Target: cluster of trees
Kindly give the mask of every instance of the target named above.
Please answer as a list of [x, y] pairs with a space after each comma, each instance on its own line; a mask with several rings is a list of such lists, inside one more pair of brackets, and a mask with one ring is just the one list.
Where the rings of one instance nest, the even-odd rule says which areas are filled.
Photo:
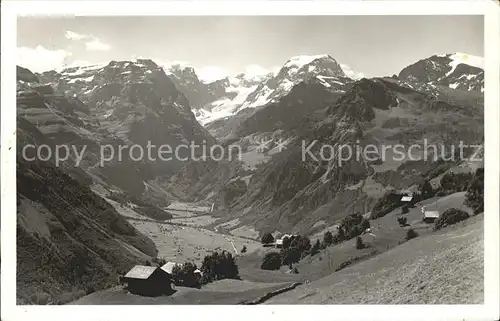
[[282, 265], [282, 261], [281, 254], [278, 252], [268, 252], [263, 259], [261, 266], [261, 269], [268, 270], [278, 270]]
[[194, 272], [198, 269], [195, 263], [190, 262], [186, 262], [181, 265], [176, 265], [172, 270], [172, 280], [175, 285], [190, 287], [201, 287], [201, 279], [199, 275]]
[[289, 238], [285, 237], [283, 240], [283, 245], [280, 253], [282, 260], [282, 265], [287, 265], [291, 267], [293, 263], [298, 263], [300, 259], [305, 257], [310, 254], [311, 247], [311, 243], [309, 238], [305, 236], [297, 235]]
[[374, 219], [379, 218], [384, 216], [390, 212], [402, 206], [402, 215], [409, 213], [409, 207], [414, 207], [416, 203], [426, 199], [434, 197], [436, 193], [429, 181], [430, 180], [426, 180], [419, 184], [418, 191], [412, 194], [412, 199], [409, 203], [401, 201], [402, 195], [395, 190], [391, 190], [387, 192], [380, 198], [376, 202], [371, 212], [370, 219]]
[[[429, 183], [425, 185], [426, 195], [423, 199], [431, 197], [435, 195], [439, 196], [443, 196], [458, 192], [467, 191], [466, 198], [466, 205], [472, 208], [475, 214], [482, 212], [484, 209], [484, 168], [478, 168], [474, 174], [470, 173], [456, 173], [450, 172], [445, 174], [441, 179], [439, 189], [433, 190]], [[422, 185], [421, 189], [425, 187]], [[430, 193], [432, 189], [433, 194]]]
[[400, 226], [402, 227], [407, 226], [407, 218], [405, 217], [398, 217], [397, 220]]
[[418, 233], [412, 229], [411, 228], [407, 230], [406, 236], [406, 240], [408, 240], [412, 239], [416, 237], [418, 237]]
[[365, 218], [359, 213], [355, 213], [348, 216], [343, 219], [340, 224], [338, 229], [338, 233], [333, 237], [333, 243], [336, 244], [356, 237], [355, 245], [356, 249], [362, 249], [366, 247], [360, 235], [365, 231], [370, 228], [370, 224], [369, 220]]
[[428, 179], [432, 179], [442, 174], [448, 170], [452, 167], [456, 165], [455, 162], [451, 161], [446, 161], [441, 158], [440, 157], [437, 161], [430, 164], [432, 166], [428, 171], [423, 173], [423, 177], [425, 177]]
[[484, 168], [477, 169], [471, 182], [468, 188], [465, 196], [466, 200], [465, 199], [465, 204], [473, 210], [474, 214], [478, 214], [484, 211]]
[[[283, 243], [280, 252], [275, 252], [267, 253], [263, 259], [260, 269], [272, 270], [276, 270], [285, 264], [291, 268], [293, 264], [298, 262], [307, 255], [315, 256], [322, 249], [324, 249], [334, 244], [338, 244], [344, 241], [357, 237], [356, 248], [363, 248], [365, 247], [360, 236], [366, 229], [370, 228], [370, 222], [359, 213], [355, 213], [344, 218], [339, 225], [337, 234], [333, 235], [329, 230], [325, 232], [322, 240], [317, 240], [311, 247], [311, 242], [308, 237], [299, 235], [290, 237], [283, 238]], [[270, 237], [265, 235], [262, 238], [262, 244], [270, 244]]]
[[227, 279], [239, 279], [239, 271], [234, 258], [230, 252], [224, 251], [220, 252], [220, 253], [216, 251], [209, 255], [205, 256], [200, 270], [203, 274], [202, 279], [202, 283], [208, 283], [216, 280]]
[[404, 204], [401, 200], [401, 195], [396, 192], [397, 191], [392, 190], [387, 192], [380, 198], [376, 202], [373, 208], [371, 213], [370, 218], [373, 219], [379, 218], [384, 216], [390, 212]]
[[[172, 280], [175, 285], [190, 287], [199, 287], [210, 282], [223, 279], [239, 279], [239, 271], [234, 258], [231, 253], [226, 251], [218, 252], [217, 251], [205, 256], [199, 269], [200, 273], [194, 273], [199, 268], [195, 263], [187, 262], [181, 265], [176, 265], [172, 270]], [[157, 258], [152, 260], [160, 267], [167, 262], [163, 259]], [[151, 262], [147, 261], [145, 265], [151, 265]]]
[[356, 249], [361, 249], [365, 248], [365, 244], [363, 242], [362, 238], [359, 236], [357, 236], [355, 245]]
[[310, 255], [313, 256], [319, 253], [319, 252], [322, 247], [322, 245], [319, 239], [317, 239], [313, 246], [312, 246], [310, 251]]
[[310, 254], [312, 255], [317, 254], [319, 245], [315, 244], [314, 246], [311, 246], [311, 242], [309, 238], [305, 236], [297, 235], [296, 236], [288, 237], [283, 238], [283, 244], [280, 252], [275, 252], [267, 253], [263, 260], [261, 265], [261, 269], [270, 270], [275, 270], [279, 269], [282, 265], [286, 265], [292, 267], [293, 264], [298, 262], [303, 258]]
[[438, 193], [441, 196], [447, 195], [458, 192], [466, 191], [470, 183], [473, 178], [473, 173], [457, 173], [449, 172], [444, 175], [441, 179], [440, 184], [441, 187]]
[[434, 229], [437, 230], [441, 229], [447, 226], [452, 225], [469, 218], [469, 214], [464, 211], [455, 208], [451, 208], [447, 210], [436, 220]]
[[436, 191], [433, 188], [429, 181], [430, 180], [425, 180], [424, 182], [419, 185], [419, 191], [418, 196], [419, 194], [418, 200], [415, 199], [417, 195], [414, 195], [413, 199], [412, 201], [416, 202], [434, 197]]
[[339, 243], [351, 239], [360, 235], [367, 229], [370, 228], [370, 224], [369, 220], [364, 218], [361, 214], [357, 213], [348, 216], [343, 219], [340, 224], [338, 230], [338, 234], [334, 238], [334, 243]]
[[265, 245], [269, 245], [274, 243], [275, 241], [275, 240], [271, 233], [267, 232], [269, 233], [264, 233], [262, 237], [261, 238], [261, 243]]

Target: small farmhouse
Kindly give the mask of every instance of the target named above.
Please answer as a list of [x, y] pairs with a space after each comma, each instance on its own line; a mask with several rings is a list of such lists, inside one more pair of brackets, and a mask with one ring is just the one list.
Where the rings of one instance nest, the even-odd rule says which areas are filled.
[[425, 210], [423, 213], [423, 221], [426, 223], [432, 223], [439, 218], [439, 211], [431, 211]]
[[173, 291], [171, 284], [171, 279], [170, 275], [160, 268], [152, 266], [148, 266], [136, 265], [124, 276], [120, 278], [120, 283], [126, 284], [128, 292], [135, 294], [146, 296], [158, 296], [164, 294], [171, 294]]
[[403, 197], [402, 195], [401, 201], [404, 202], [411, 202], [413, 198], [412, 196], [408, 196], [404, 195]]
[[170, 275], [172, 275], [173, 270], [175, 266], [183, 267], [182, 266], [182, 264], [173, 262], [168, 262], [162, 266], [161, 269]]
[[298, 235], [292, 234], [285, 234], [275, 240], [275, 244], [276, 248], [282, 248], [283, 246], [283, 242], [285, 238], [290, 238], [288, 239], [292, 240]]

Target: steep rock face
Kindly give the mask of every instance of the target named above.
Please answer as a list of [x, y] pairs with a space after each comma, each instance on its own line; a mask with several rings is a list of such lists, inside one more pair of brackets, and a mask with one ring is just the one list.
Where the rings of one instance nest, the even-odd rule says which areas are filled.
[[[265, 166], [258, 168], [252, 177], [247, 193], [234, 208], [241, 210], [239, 206], [245, 208], [250, 206], [257, 216], [259, 221], [254, 222], [259, 229], [263, 229], [266, 225], [286, 230], [298, 227], [308, 221], [314, 221], [309, 215], [321, 206], [346, 197], [351, 199], [360, 198], [357, 207], [362, 208], [371, 201], [355, 191], [343, 191], [347, 186], [354, 185], [371, 173], [368, 165], [361, 159], [347, 159], [343, 162], [339, 162], [334, 148], [344, 145], [354, 146], [355, 142], [364, 140], [363, 131], [363, 124], [375, 118], [373, 108], [381, 108], [388, 109], [395, 100], [387, 99], [384, 107], [378, 96], [390, 95], [385, 91], [377, 93], [378, 85], [366, 80], [362, 80], [354, 85], [347, 93], [336, 99], [327, 94], [310, 96], [318, 99], [316, 103], [319, 116], [303, 119], [299, 130], [294, 131], [296, 138], [288, 144], [283, 152], [275, 155]], [[325, 154], [323, 145], [332, 146]], [[364, 104], [360, 103], [363, 98]]]
[[16, 69], [17, 77], [17, 81], [27, 82], [29, 83], [33, 82], [34, 83], [38, 83], [39, 81], [39, 79], [28, 69], [24, 68], [20, 66], [17, 66]]
[[[92, 181], [91, 176], [95, 175], [118, 186], [133, 195], [142, 195], [144, 188], [143, 181], [147, 173], [137, 165], [126, 159], [120, 162], [116, 159], [108, 163], [104, 167], [100, 167], [101, 146], [109, 144], [117, 146], [127, 144], [123, 140], [113, 136], [103, 128], [99, 118], [94, 115], [89, 107], [76, 97], [68, 97], [54, 90], [51, 85], [44, 85], [37, 82], [21, 83], [24, 88], [18, 88], [17, 97], [17, 117], [19, 122], [25, 126], [29, 124], [39, 133], [36, 145], [41, 145], [40, 140], [44, 140], [53, 152], [60, 147], [61, 157], [66, 156], [66, 151], [62, 148], [67, 147], [69, 151], [67, 159], [60, 162], [59, 166], [65, 169], [75, 168], [77, 160], [74, 151], [81, 153], [82, 157], [77, 168], [86, 179]], [[18, 146], [23, 148], [27, 144], [22, 135], [18, 135]], [[123, 170], [127, 171], [129, 175], [123, 175]], [[120, 173], [115, 172], [116, 168], [120, 168]]]
[[478, 57], [461, 53], [454, 53], [456, 54], [435, 55], [417, 62], [403, 69], [398, 76], [402, 81], [407, 81], [411, 84], [416, 83], [420, 83], [430, 85], [439, 85], [458, 90], [484, 92], [484, 80], [483, 59]]
[[[234, 190], [233, 185], [237, 184], [238, 194], [243, 190], [238, 186], [243, 186], [241, 178], [247, 186], [257, 166], [267, 166], [266, 162], [281, 148], [280, 143], [284, 147], [296, 138], [310, 131], [310, 127], [325, 110], [334, 104], [337, 99], [343, 95], [344, 91], [352, 87], [353, 81], [343, 77], [344, 83], [339, 82], [337, 77], [332, 76], [316, 77], [311, 74], [303, 81], [299, 81], [304, 75], [296, 77], [297, 81], [283, 96], [277, 96], [276, 101], [259, 108], [245, 108], [227, 119], [222, 119], [209, 123], [206, 127], [209, 131], [222, 140], [229, 150], [231, 146], [240, 147], [240, 154], [238, 159], [234, 156], [230, 162], [208, 162], [203, 165], [203, 171], [198, 171], [200, 165], [188, 164], [189, 169], [178, 172], [174, 179], [176, 184], [180, 183], [185, 186], [184, 193], [203, 197], [208, 195], [207, 191], [211, 191], [213, 196], [215, 190], [225, 194]], [[315, 62], [313, 58], [312, 65], [320, 65], [323, 58], [330, 62], [330, 57], [324, 57]], [[287, 72], [292, 72], [293, 67], [287, 65]], [[332, 75], [339, 71], [329, 71], [324, 73]], [[217, 179], [211, 174], [207, 177], [207, 173], [217, 173]], [[191, 171], [196, 171], [200, 175], [190, 175]], [[223, 206], [228, 206], [227, 202], [222, 201]], [[233, 181], [225, 186], [228, 179]], [[302, 67], [297, 69], [310, 70]]]
[[276, 130], [280, 130], [289, 131], [302, 126], [303, 118], [312, 113], [328, 106], [334, 102], [340, 95], [330, 91], [323, 85], [316, 83], [311, 83], [301, 82], [294, 86], [289, 93], [274, 103], [270, 103], [266, 108], [259, 109], [241, 123], [236, 134], [237, 137], [244, 137], [251, 134], [256, 133], [272, 132]]
[[[367, 213], [386, 188], [405, 188], [417, 184], [425, 177], [432, 178], [440, 163], [429, 160], [414, 161], [407, 157], [397, 162], [391, 160], [392, 154], [383, 155], [381, 146], [421, 144], [425, 138], [430, 144], [457, 145], [461, 141], [473, 144], [482, 142], [482, 111], [475, 99], [475, 93], [461, 94], [461, 101], [470, 100], [468, 104], [460, 105], [440, 100], [432, 95], [402, 86], [392, 79], [363, 79], [353, 84], [340, 98], [335, 99], [325, 93], [323, 101], [319, 90], [317, 102], [309, 101], [307, 107], [316, 106], [292, 131], [281, 130], [279, 121], [273, 128], [271, 121], [267, 131], [277, 130], [289, 140], [282, 152], [276, 152], [276, 148], [269, 147], [268, 158], [252, 171], [245, 193], [232, 199], [231, 204], [221, 209], [221, 214], [239, 218], [245, 224], [252, 225], [261, 231], [269, 231], [269, 227], [282, 231], [294, 231], [308, 233], [316, 222], [321, 221], [333, 224], [346, 215], [356, 212]], [[362, 153], [359, 158], [355, 153], [357, 146], [362, 150], [369, 144], [378, 147], [375, 159], [368, 160]], [[306, 90], [289, 101], [299, 106], [301, 100], [308, 101], [304, 93], [312, 93], [318, 88], [305, 86]], [[392, 176], [391, 186], [379, 182], [379, 176]], [[293, 97], [293, 93], [301, 93], [294, 88], [290, 93], [279, 101], [277, 105]], [[337, 149], [342, 146], [351, 146], [352, 157], [348, 157], [345, 150]], [[274, 103], [259, 111], [263, 113], [273, 109]], [[263, 119], [254, 123], [265, 127]], [[279, 113], [285, 119], [286, 108]], [[226, 192], [222, 189], [221, 198], [225, 198]], [[239, 173], [240, 179], [249, 174]], [[459, 159], [453, 164], [464, 164]], [[233, 185], [228, 182], [228, 189]], [[393, 123], [389, 128], [386, 124]]]
[[[89, 185], [93, 182], [77, 168], [67, 169], [56, 167], [53, 162], [29, 161], [21, 155], [22, 147], [20, 143], [50, 144], [50, 139], [46, 137], [34, 126], [23, 118], [18, 118], [18, 123], [17, 190], [17, 299], [20, 304], [35, 303], [42, 297], [47, 297], [50, 303], [63, 303], [69, 299], [84, 295], [86, 290], [93, 288], [97, 290], [116, 284], [117, 276], [126, 272], [134, 265], [156, 256], [157, 250], [152, 241], [135, 229], [106, 201], [91, 191]], [[29, 149], [26, 155], [28, 159], [34, 156], [35, 152]]]
[[226, 96], [226, 88], [229, 87], [229, 81], [227, 78], [215, 81], [207, 84], [200, 81], [193, 67], [185, 67], [178, 65], [172, 65], [167, 71], [167, 72], [179, 91], [183, 93], [187, 98], [193, 110], [197, 110], [214, 101]]
[[[146, 192], [145, 181], [152, 180], [159, 176], [169, 176], [179, 170], [185, 157], [191, 157], [190, 150], [186, 148], [178, 148], [178, 155], [173, 154], [177, 147], [191, 144], [211, 146], [216, 140], [197, 122], [187, 99], [167, 76], [163, 70], [151, 60], [141, 59], [134, 61], [113, 61], [104, 66], [88, 66], [69, 68], [60, 72], [50, 71], [37, 76], [47, 89], [54, 88], [55, 94], [43, 94], [38, 107], [46, 113], [54, 113], [53, 103], [45, 101], [55, 95], [62, 101], [69, 101], [72, 108], [76, 110], [73, 105], [77, 103], [86, 110], [77, 114], [73, 119], [81, 123], [77, 128], [73, 128], [98, 149], [105, 145], [111, 145], [115, 153], [113, 158], [102, 167], [98, 163], [99, 159], [94, 159], [93, 164], [88, 164], [92, 172], [129, 193], [138, 196]], [[136, 161], [130, 157], [130, 147], [136, 144], [142, 147], [143, 155], [142, 159]], [[171, 153], [165, 160], [159, 160], [157, 153], [161, 145], [170, 147]], [[67, 120], [72, 111], [51, 116], [59, 121]], [[27, 120], [39, 126], [42, 118], [35, 115]], [[23, 103], [23, 109], [30, 111], [33, 101]], [[118, 154], [120, 145], [125, 147], [121, 160]], [[151, 160], [147, 152], [148, 145], [152, 146]], [[18, 95], [31, 95], [34, 90], [30, 88], [27, 92]], [[61, 141], [68, 141], [67, 137], [62, 137]], [[60, 128], [54, 130], [59, 133]], [[130, 175], [123, 175], [124, 171]], [[168, 195], [162, 197], [167, 199]]]
[[374, 109], [387, 110], [398, 104], [396, 97], [393, 93], [391, 93], [383, 82], [371, 80], [364, 78], [359, 81], [344, 95], [330, 108], [330, 112], [333, 112], [339, 115], [347, 116], [362, 121], [372, 121], [375, 117], [375, 113]]

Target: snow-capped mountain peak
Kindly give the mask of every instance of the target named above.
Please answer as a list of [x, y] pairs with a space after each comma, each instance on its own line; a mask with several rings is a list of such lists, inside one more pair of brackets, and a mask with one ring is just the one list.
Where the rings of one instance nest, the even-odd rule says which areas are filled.
[[275, 76], [272, 72], [266, 70], [266, 72], [262, 74], [242, 73], [238, 74], [234, 77], [229, 78], [229, 81], [232, 86], [242, 86], [242, 85], [246, 87], [256, 85], [269, 79]]
[[322, 55], [300, 55], [291, 57], [284, 65], [283, 68], [295, 68], [299, 69], [303, 67], [305, 65], [309, 64], [315, 60], [317, 59], [332, 58], [328, 56], [330, 55], [324, 54], [320, 54]]
[[[169, 91], [175, 93], [174, 83], [168, 78], [163, 69], [150, 59], [138, 59], [130, 61], [111, 61], [107, 64], [98, 64], [68, 67], [58, 71], [51, 70], [37, 75], [41, 84], [51, 85], [59, 91], [70, 97], [75, 97], [86, 103], [90, 103], [91, 99], [95, 98], [100, 92], [112, 92], [112, 96], [118, 96], [120, 86], [129, 88], [135, 86], [134, 90], [142, 86], [145, 87], [155, 84], [160, 84], [164, 87], [163, 92], [158, 92], [161, 98], [169, 99], [169, 97], [160, 95]], [[116, 89], [114, 92], [110, 88]]]
[[285, 72], [287, 77], [300, 77], [307, 73], [315, 72], [324, 76], [329, 76], [346, 77], [341, 67], [334, 58], [326, 54], [322, 54], [320, 55], [301, 55], [292, 57], [284, 64], [279, 73], [278, 76], [282, 75], [282, 77]]
[[464, 53], [459, 52], [451, 54], [445, 55], [443, 56], [447, 57], [452, 60], [449, 64], [452, 68], [453, 69], [447, 73], [451, 74], [459, 64], [464, 64], [478, 68], [485, 70], [484, 69], [484, 58], [479, 56], [471, 55]]
[[304, 55], [296, 56], [289, 58], [276, 75], [265, 82], [260, 83], [254, 92], [250, 94], [246, 100], [240, 107], [238, 111], [248, 108], [256, 108], [261, 107], [282, 97], [288, 93], [294, 86], [301, 82], [315, 79], [321, 84], [333, 90], [340, 89], [348, 79], [340, 66], [335, 59], [325, 53], [320, 55]]
[[419, 88], [422, 85], [429, 86], [437, 86], [435, 85], [445, 86], [454, 89], [468, 91], [475, 91], [484, 92], [484, 58], [459, 52], [456, 53], [448, 54], [436, 55], [420, 60], [413, 64], [406, 67], [399, 73], [399, 77], [402, 81], [411, 83], [411, 86]]
[[343, 93], [345, 84], [352, 82], [346, 75], [338, 62], [328, 54], [319, 55], [304, 55], [294, 56], [287, 60], [276, 74], [256, 65], [246, 69], [246, 73], [241, 73], [229, 79], [230, 86], [226, 87], [226, 95], [196, 111], [195, 114], [199, 122], [205, 125], [218, 119], [234, 115], [247, 108], [259, 108], [276, 101], [290, 92], [292, 88], [302, 82], [316, 82], [334, 92]]

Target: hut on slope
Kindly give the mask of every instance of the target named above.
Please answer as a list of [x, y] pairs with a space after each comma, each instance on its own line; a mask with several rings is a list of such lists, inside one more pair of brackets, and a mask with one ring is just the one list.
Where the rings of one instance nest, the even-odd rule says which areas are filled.
[[165, 294], [172, 294], [173, 292], [170, 275], [160, 268], [152, 266], [148, 266], [136, 265], [124, 276], [120, 278], [120, 283], [126, 284], [128, 292], [135, 294], [146, 296], [159, 296]]

